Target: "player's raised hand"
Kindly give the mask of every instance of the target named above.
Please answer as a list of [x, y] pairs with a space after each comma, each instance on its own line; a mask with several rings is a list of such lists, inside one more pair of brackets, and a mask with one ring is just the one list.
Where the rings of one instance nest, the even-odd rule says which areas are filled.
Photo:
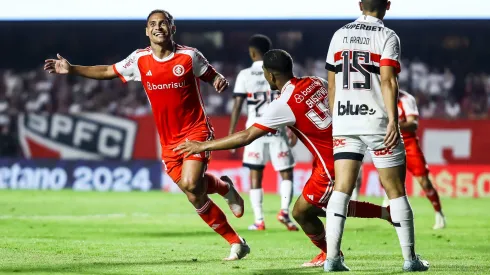
[[227, 89], [229, 85], [229, 83], [226, 79], [225, 77], [220, 74], [218, 74], [214, 80], [213, 85], [213, 86], [219, 94], [220, 93]]
[[179, 154], [187, 154], [183, 157], [186, 158], [194, 154], [198, 154], [204, 151], [203, 143], [202, 142], [194, 141], [189, 141], [189, 140], [185, 142], [178, 145], [173, 151], [176, 152], [178, 151]]
[[66, 59], [64, 59], [61, 55], [57, 54], [57, 59], [49, 59], [45, 60], [44, 69], [46, 71], [49, 73], [66, 74], [68, 74], [70, 69], [71, 65]]
[[398, 124], [394, 122], [389, 122], [387, 128], [387, 132], [385, 136], [384, 141], [385, 146], [389, 149], [391, 149], [397, 145], [400, 141], [400, 135], [398, 127]]

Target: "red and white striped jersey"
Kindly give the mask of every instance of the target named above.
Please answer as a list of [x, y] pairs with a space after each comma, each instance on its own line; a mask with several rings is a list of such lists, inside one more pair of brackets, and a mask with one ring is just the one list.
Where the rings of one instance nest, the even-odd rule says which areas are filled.
[[388, 118], [381, 91], [380, 66], [394, 66], [399, 74], [400, 70], [400, 40], [394, 31], [384, 26], [382, 20], [371, 16], [363, 15], [355, 21], [344, 26], [335, 33], [330, 43], [326, 63], [326, 69], [336, 73], [335, 82], [336, 86], [335, 95], [335, 101], [333, 113], [333, 136], [352, 135], [362, 135], [385, 134], [388, 122]]
[[207, 117], [199, 87], [199, 78], [204, 79], [207, 75], [211, 80], [217, 73], [198, 50], [180, 45], [175, 45], [174, 52], [164, 59], [160, 59], [153, 54], [150, 47], [134, 51], [125, 59], [113, 65], [114, 70], [123, 82], [132, 81], [141, 81], [149, 99], [160, 138], [161, 147], [167, 147], [174, 146], [190, 133], [197, 131], [207, 131], [212, 132], [212, 128]]
[[[401, 122], [406, 121], [407, 116], [414, 116], [418, 117], [419, 116], [418, 107], [417, 109], [416, 99], [410, 94], [404, 91], [400, 90], [399, 93], [398, 105], [398, 109], [399, 121]], [[402, 129], [401, 133], [404, 139], [416, 137], [416, 133], [412, 132], [404, 131]]]
[[282, 88], [280, 97], [276, 100], [272, 102], [262, 116], [257, 119], [253, 126], [273, 133], [282, 127], [288, 126], [304, 144], [313, 155], [313, 172], [329, 178], [330, 180], [334, 180], [333, 142], [332, 136], [331, 117], [328, 107], [328, 88], [325, 80], [317, 77], [303, 77], [301, 78], [293, 78]]

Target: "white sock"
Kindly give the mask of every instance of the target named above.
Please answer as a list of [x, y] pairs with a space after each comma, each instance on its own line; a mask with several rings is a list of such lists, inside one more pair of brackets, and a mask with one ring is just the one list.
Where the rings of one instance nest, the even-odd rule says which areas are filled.
[[350, 196], [342, 192], [334, 191], [331, 196], [328, 203], [326, 211], [327, 218], [326, 225], [327, 253], [327, 259], [333, 259], [338, 258], [340, 254], [341, 241], [344, 228], [345, 222], [347, 216], [348, 204], [350, 200]]
[[293, 182], [290, 180], [283, 180], [280, 184], [281, 207], [281, 210], [286, 211], [284, 212], [289, 213], [289, 207], [291, 203], [292, 199], [293, 191]]
[[398, 236], [403, 256], [405, 260], [413, 260], [415, 256], [414, 243], [415, 245], [414, 234], [413, 212], [407, 197], [403, 196], [389, 201], [390, 205], [391, 218], [393, 222], [396, 232]]
[[262, 204], [263, 200], [263, 190], [264, 189], [261, 188], [257, 189], [251, 189], [250, 192], [250, 199], [255, 218], [255, 221], [260, 221], [264, 219], [263, 214]]

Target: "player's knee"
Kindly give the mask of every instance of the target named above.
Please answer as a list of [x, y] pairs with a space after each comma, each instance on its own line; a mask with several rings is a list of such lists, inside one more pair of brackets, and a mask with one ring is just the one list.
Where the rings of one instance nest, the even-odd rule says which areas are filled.
[[302, 224], [303, 223], [305, 218], [304, 211], [295, 205], [295, 206], [292, 211], [292, 215], [295, 220], [300, 224]]
[[203, 187], [198, 184], [200, 182], [199, 181], [193, 178], [189, 177], [183, 177], [180, 182], [180, 186], [183, 191], [187, 193], [190, 193], [195, 195], [199, 195], [205, 191]]

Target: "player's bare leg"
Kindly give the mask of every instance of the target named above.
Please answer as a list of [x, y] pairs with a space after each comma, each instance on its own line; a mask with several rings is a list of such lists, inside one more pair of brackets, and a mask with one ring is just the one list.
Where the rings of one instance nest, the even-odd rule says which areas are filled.
[[250, 177], [251, 181], [250, 200], [251, 204], [254, 214], [254, 223], [247, 229], [252, 230], [265, 230], [265, 224], [263, 210], [263, 193], [262, 184], [263, 172], [263, 168], [257, 169], [250, 168]]
[[359, 174], [360, 167], [362, 163], [361, 161], [346, 159], [335, 160], [334, 167], [336, 176], [334, 190], [329, 200], [327, 207], [327, 224], [326, 228], [327, 242], [327, 251], [328, 249], [327, 259], [324, 266], [324, 271], [346, 271], [350, 270], [341, 260], [340, 253], [341, 241], [346, 218], [348, 214], [348, 207], [351, 195], [355, 186], [356, 181]]
[[361, 187], [362, 181], [362, 166], [361, 164], [360, 170], [358, 176], [356, 180], [356, 185], [354, 190], [353, 191], [351, 198], [351, 200], [356, 201], [358, 200], [359, 195]]
[[293, 209], [292, 214], [295, 219], [314, 245], [318, 247], [322, 251], [309, 262], [304, 263], [301, 267], [318, 267], [323, 266], [326, 258], [327, 245], [326, 241], [325, 232], [325, 228], [319, 216], [324, 216], [324, 211], [321, 209], [311, 204], [301, 195], [297, 200], [295, 204]]
[[414, 225], [413, 218], [413, 212], [405, 192], [405, 187], [406, 165], [404, 164], [399, 166], [387, 168], [378, 168], [378, 172], [383, 186], [390, 201], [391, 215], [392, 221], [397, 233], [405, 262], [403, 268], [406, 271], [423, 271], [428, 270], [429, 266], [428, 262], [422, 260], [415, 253]]
[[435, 216], [435, 224], [432, 229], [442, 229], [446, 227], [446, 220], [441, 208], [441, 204], [439, 196], [437, 191], [432, 184], [427, 174], [423, 176], [415, 177], [417, 181], [421, 186], [425, 193], [427, 197], [431, 202], [433, 206], [436, 213]]
[[229, 257], [224, 260], [237, 260], [246, 256], [250, 251], [250, 249], [246, 243], [235, 231], [228, 222], [224, 213], [208, 196], [207, 191], [207, 182], [204, 178], [204, 173], [206, 164], [200, 161], [194, 160], [184, 160], [182, 165], [181, 180], [177, 183], [181, 189], [186, 195], [188, 199], [195, 208], [200, 217], [217, 233], [221, 235], [231, 246], [231, 252]]
[[280, 184], [281, 208], [277, 216], [278, 221], [285, 225], [289, 231], [298, 231], [298, 227], [291, 221], [289, 214], [289, 207], [291, 203], [293, 195], [293, 169], [291, 168], [279, 172], [282, 178], [282, 182]]

